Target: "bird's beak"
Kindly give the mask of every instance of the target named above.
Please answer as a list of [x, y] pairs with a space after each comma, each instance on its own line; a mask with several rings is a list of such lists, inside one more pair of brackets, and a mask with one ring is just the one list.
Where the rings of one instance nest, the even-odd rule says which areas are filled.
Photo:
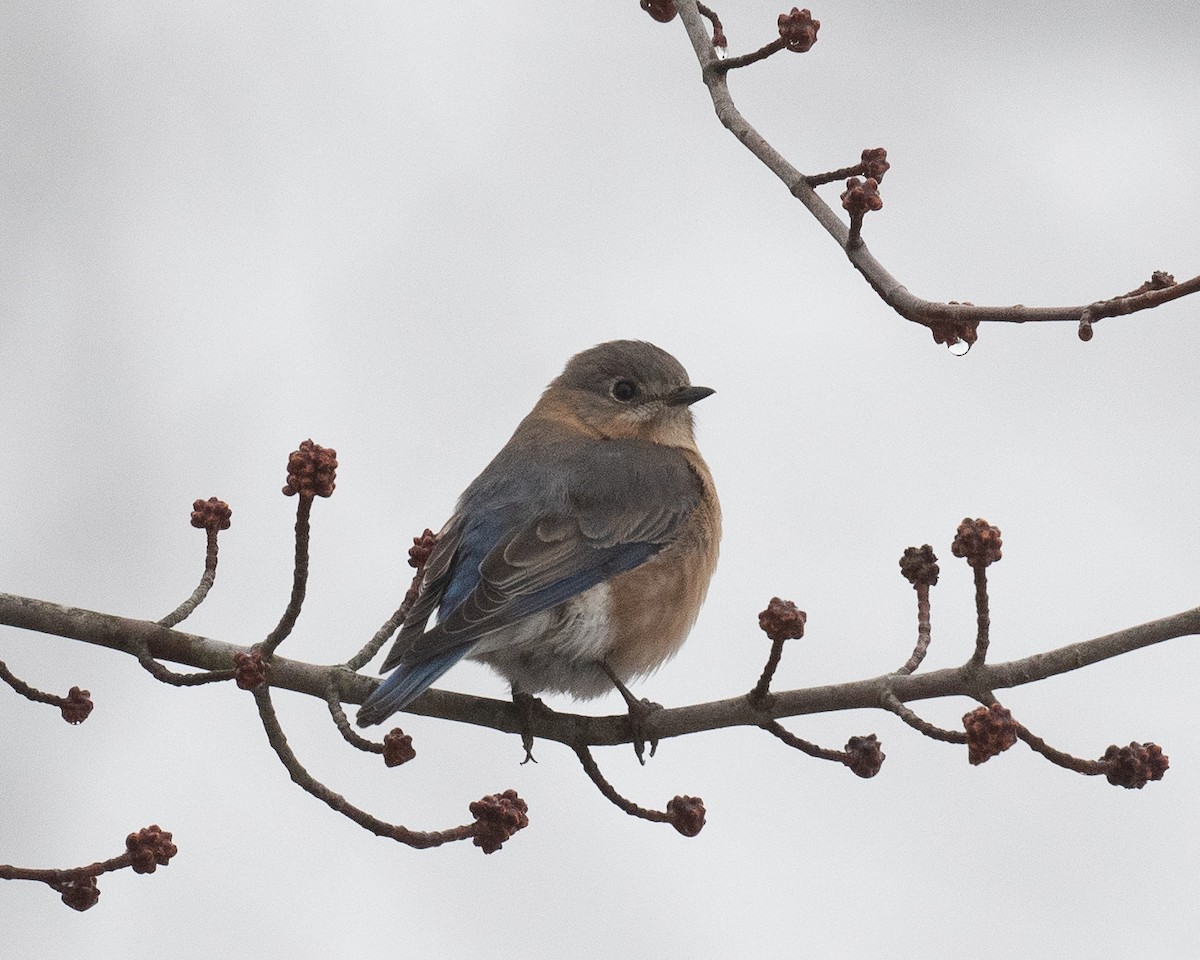
[[712, 388], [701, 386], [686, 386], [678, 388], [663, 398], [665, 403], [672, 406], [688, 406], [711, 395], [715, 392]]

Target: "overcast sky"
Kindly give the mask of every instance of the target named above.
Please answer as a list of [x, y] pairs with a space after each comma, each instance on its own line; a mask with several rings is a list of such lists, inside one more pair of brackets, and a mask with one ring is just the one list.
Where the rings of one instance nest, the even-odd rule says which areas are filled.
[[[821, 229], [717, 121], [681, 24], [656, 24], [631, 0], [552, 2], [51, 3], [0, 0], [0, 590], [131, 616], [160, 618], [189, 593], [201, 571], [204, 536], [186, 523], [193, 499], [218, 495], [233, 505], [216, 590], [185, 628], [245, 645], [268, 633], [288, 598], [294, 501], [280, 496], [287, 453], [308, 437], [339, 452], [338, 492], [316, 505], [308, 604], [284, 655], [317, 662], [344, 661], [394, 609], [409, 579], [404, 551], [424, 526], [436, 527], [572, 353], [612, 337], [651, 339], [718, 392], [696, 408], [700, 441], [725, 505], [726, 536], [707, 604], [684, 651], [637, 691], [671, 706], [733, 696], [754, 684], [768, 649], [755, 615], [776, 594], [809, 611], [808, 636], [785, 651], [780, 688], [872, 677], [905, 661], [915, 638], [913, 593], [896, 568], [904, 547], [930, 542], [942, 559], [930, 668], [964, 661], [974, 632], [970, 570], [948, 552], [956, 523], [969, 514], [1002, 527], [1005, 559], [992, 569], [992, 659], [1007, 661], [1197, 605], [1200, 300], [1100, 323], [1088, 345], [1067, 325], [985, 328], [970, 355], [957, 358], [881, 304]], [[407, 716], [419, 758], [396, 771], [343, 745], [320, 702], [281, 692], [276, 702], [297, 753], [329, 786], [382, 817], [427, 830], [468, 822], [468, 802], [511, 786], [529, 803], [531, 826], [490, 858], [466, 843], [419, 853], [370, 835], [292, 786], [265, 741], [250, 697], [227, 684], [182, 691], [159, 686], [128, 657], [64, 640], [2, 630], [0, 656], [25, 680], [50, 690], [87, 686], [98, 705], [80, 728], [0, 690], [0, 862], [63, 867], [117, 855], [128, 832], [154, 822], [174, 832], [180, 854], [155, 876], [107, 875], [97, 907], [77, 915], [41, 884], [0, 886], [6, 956], [117, 957], [728, 957], [748, 952], [859, 958], [1195, 956], [1200, 746], [1193, 710], [1200, 649], [1188, 638], [999, 696], [1034, 732], [1083, 757], [1132, 740], [1161, 742], [1173, 765], [1163, 781], [1132, 792], [1056, 769], [1021, 746], [979, 768], [878, 711], [788, 721], [793, 732], [838, 748], [853, 734], [878, 733], [888, 760], [870, 782], [746, 729], [669, 740], [643, 770], [627, 746], [597, 753], [617, 789], [650, 807], [683, 793], [705, 798], [709, 824], [696, 840], [626, 816], [598, 795], [566, 748], [544, 742], [527, 766], [515, 737]], [[1073, 304], [1119, 294], [1162, 268], [1182, 279], [1200, 271], [1195, 156], [1200, 137], [1199, 8], [1193, 3], [924, 3], [821, 6], [819, 43], [738, 72], [731, 90], [757, 129], [806, 173], [835, 168], [882, 144], [893, 165], [864, 233], [872, 250], [917, 295], [982, 303]], [[778, 6], [744, 0], [719, 7], [735, 53], [772, 39]], [[481, 666], [457, 666], [440, 685], [503, 698], [505, 685]], [[954, 726], [970, 702], [920, 704], [924, 716]], [[574, 708], [599, 713], [619, 712], [617, 697]]]

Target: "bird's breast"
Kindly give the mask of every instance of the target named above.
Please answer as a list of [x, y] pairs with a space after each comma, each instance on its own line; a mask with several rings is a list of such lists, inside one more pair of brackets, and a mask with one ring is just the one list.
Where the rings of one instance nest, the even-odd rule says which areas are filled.
[[482, 639], [471, 651], [469, 658], [486, 663], [507, 679], [516, 690], [532, 694], [546, 692], [567, 693], [579, 699], [588, 699], [606, 693], [613, 686], [601, 667], [613, 649], [615, 624], [611, 612], [611, 591], [609, 582], [602, 582], [550, 609], [537, 613]]

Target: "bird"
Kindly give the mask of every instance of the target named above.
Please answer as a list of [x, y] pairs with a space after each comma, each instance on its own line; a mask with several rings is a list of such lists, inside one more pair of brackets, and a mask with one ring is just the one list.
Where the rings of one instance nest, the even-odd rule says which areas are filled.
[[355, 718], [360, 727], [378, 724], [408, 705], [464, 657], [486, 664], [508, 681], [514, 698], [559, 692], [585, 701], [617, 688], [628, 702], [632, 721], [636, 703], [624, 685], [655, 670], [679, 651], [696, 619], [717, 562], [722, 516], [712, 476], [695, 443], [691, 406], [715, 392], [709, 387], [692, 385], [684, 367], [669, 352], [642, 340], [614, 340], [586, 349], [570, 359], [502, 449], [467, 488], [436, 539], [415, 598], [380, 669], [388, 674], [364, 701]]

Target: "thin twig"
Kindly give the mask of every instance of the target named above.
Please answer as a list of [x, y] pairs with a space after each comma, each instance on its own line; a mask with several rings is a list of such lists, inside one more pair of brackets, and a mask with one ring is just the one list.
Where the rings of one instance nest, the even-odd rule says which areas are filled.
[[711, 22], [713, 31], [711, 41], [714, 47], [722, 49], [727, 48], [727, 42], [722, 25], [717, 14], [703, 3], [697, 2], [697, 8], [700, 14], [707, 18]]
[[419, 596], [427, 562], [437, 539], [428, 527], [421, 536], [414, 538], [412, 547], [409, 551], [409, 564], [414, 567], [414, 574], [409, 587], [399, 607], [370, 640], [356, 655], [346, 662], [347, 669], [356, 672], [372, 660], [387, 641], [403, 623]]
[[474, 823], [442, 831], [422, 832], [411, 830], [403, 826], [386, 822], [357, 807], [312, 777], [291, 750], [273, 707], [268, 684], [263, 684], [252, 691], [270, 744], [296, 784], [331, 808], [372, 833], [420, 849], [436, 847], [445, 843], [469, 839], [475, 836], [476, 827]]
[[849, 178], [864, 175], [865, 163], [859, 162], [857, 164], [820, 174], [808, 175], [805, 178], [808, 184], [814, 187], [838, 181], [844, 181]]
[[632, 816], [654, 822], [671, 822], [670, 816], [665, 812], [642, 807], [624, 797], [605, 779], [588, 747], [580, 742], [572, 745], [586, 773], [603, 795], [617, 807]]
[[213, 670], [199, 673], [183, 673], [172, 670], [153, 658], [143, 643], [135, 654], [140, 665], [160, 682], [179, 687], [196, 686], [233, 679], [236, 670], [230, 669]]
[[190, 597], [181, 604], [171, 613], [157, 622], [162, 626], [173, 627], [187, 618], [207, 596], [215, 581], [218, 558], [218, 527], [214, 525], [206, 529], [207, 539], [205, 565], [201, 579]]
[[783, 38], [779, 37], [755, 51], [741, 55], [713, 61], [707, 69], [723, 74], [730, 70], [747, 66], [760, 61], [786, 48], [786, 42]]
[[384, 745], [361, 736], [354, 730], [342, 705], [336, 674], [331, 673], [325, 698], [335, 725], [345, 740], [353, 746], [365, 752], [384, 754]]
[[751, 702], [757, 705], [765, 705], [768, 701], [771, 682], [781, 660], [782, 650], [787, 638], [780, 638], [773, 641], [767, 661], [756, 685], [751, 691], [749, 695]]
[[403, 623], [419, 593], [419, 587], [424, 574], [424, 565], [416, 570], [410, 586], [400, 606], [379, 629], [368, 643], [356, 654], [345, 663], [346, 668], [356, 672], [372, 660], [383, 646], [396, 632]]
[[311, 495], [301, 494], [298, 500], [295, 527], [295, 542], [293, 584], [289, 603], [277, 626], [258, 646], [265, 658], [270, 658], [278, 646], [291, 632], [298, 618], [305, 597], [309, 563], [310, 518], [313, 499]]
[[1200, 290], [1200, 275], [1181, 282], [1135, 295], [1098, 300], [1090, 304], [1056, 307], [998, 306], [930, 301], [914, 295], [873, 256], [864, 242], [853, 243], [850, 228], [817, 193], [809, 179], [763, 138], [737, 108], [728, 90], [728, 70], [739, 58], [719, 59], [694, 0], [675, 0], [679, 16], [687, 32], [719, 120], [758, 159], [778, 177], [847, 254], [849, 260], [883, 301], [905, 319], [930, 327], [936, 322], [967, 324], [985, 321], [1015, 323], [1060, 321], [1078, 323], [1085, 313], [1093, 320], [1153, 308]]
[[908, 725], [929, 738], [945, 742], [957, 744], [967, 744], [967, 736], [963, 731], [959, 731], [941, 728], [922, 718], [898, 700], [893, 693], [888, 692], [880, 699], [884, 707], [894, 713]]
[[1066, 769], [1089, 776], [1101, 775], [1107, 772], [1108, 766], [1104, 761], [1083, 759], [1052, 747], [1022, 724], [1017, 724], [1017, 736], [1033, 750], [1051, 762]]
[[12, 673], [4, 662], [0, 660], [0, 679], [9, 685], [15, 692], [31, 701], [61, 707], [65, 702], [64, 698], [45, 692], [30, 685]]
[[969, 662], [970, 668], [978, 668], [984, 665], [990, 641], [990, 621], [986, 566], [982, 564], [973, 565], [975, 589], [975, 601], [977, 616], [977, 632], [975, 644], [975, 649]]
[[847, 754], [843, 751], [837, 751], [822, 747], [796, 736], [788, 731], [775, 720], [760, 722], [761, 728], [772, 734], [786, 744], [814, 758], [829, 760], [845, 763]]
[[918, 608], [918, 639], [910, 658], [896, 673], [903, 675], [912, 674], [920, 665], [927, 654], [931, 640], [930, 584], [918, 582], [915, 586]]

